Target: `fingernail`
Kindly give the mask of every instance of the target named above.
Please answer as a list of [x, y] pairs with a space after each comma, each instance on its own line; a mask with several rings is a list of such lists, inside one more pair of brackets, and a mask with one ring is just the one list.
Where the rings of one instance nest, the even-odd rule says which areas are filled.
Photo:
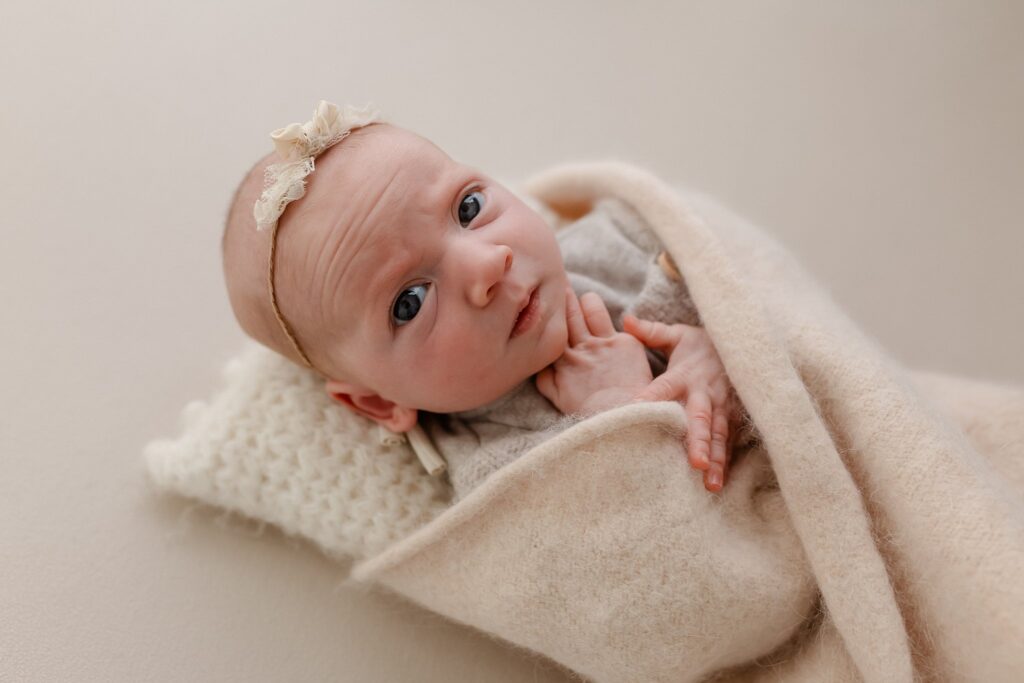
[[713, 472], [708, 475], [708, 481], [709, 485], [717, 488], [721, 487], [722, 482], [721, 475], [717, 472]]

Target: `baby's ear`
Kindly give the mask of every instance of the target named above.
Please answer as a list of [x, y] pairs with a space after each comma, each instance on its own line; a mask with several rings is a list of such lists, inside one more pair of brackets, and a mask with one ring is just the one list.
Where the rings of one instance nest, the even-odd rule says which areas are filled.
[[350, 383], [336, 380], [327, 380], [325, 387], [328, 394], [335, 400], [357, 413], [373, 420], [390, 431], [397, 433], [403, 433], [408, 431], [417, 424], [418, 414], [417, 409], [400, 406], [393, 402], [383, 398], [374, 392]]

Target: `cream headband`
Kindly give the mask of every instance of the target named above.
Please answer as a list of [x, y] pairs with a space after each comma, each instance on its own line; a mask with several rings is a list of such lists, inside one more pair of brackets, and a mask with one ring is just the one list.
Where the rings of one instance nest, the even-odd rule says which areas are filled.
[[272, 228], [268, 272], [268, 286], [273, 309], [280, 326], [307, 367], [315, 369], [282, 314], [278, 305], [274, 282], [275, 257], [278, 221], [288, 204], [304, 196], [306, 188], [305, 178], [315, 170], [314, 158], [346, 137], [354, 130], [368, 125], [378, 120], [380, 114], [370, 106], [360, 109], [347, 106], [341, 111], [332, 103], [321, 100], [315, 109], [312, 120], [303, 124], [293, 123], [270, 133], [275, 149], [284, 161], [267, 167], [264, 174], [264, 189], [254, 207], [257, 230]]

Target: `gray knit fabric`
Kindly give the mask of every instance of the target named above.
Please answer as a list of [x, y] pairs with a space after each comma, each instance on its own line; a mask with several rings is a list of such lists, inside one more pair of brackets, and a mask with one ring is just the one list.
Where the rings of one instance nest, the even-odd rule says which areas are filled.
[[[577, 296], [589, 291], [597, 292], [605, 302], [617, 330], [622, 330], [622, 315], [626, 313], [667, 323], [699, 324], [699, 319], [683, 281], [670, 279], [655, 260], [663, 248], [657, 237], [631, 208], [618, 200], [609, 199], [597, 203], [591, 212], [573, 223], [558, 230], [557, 237], [570, 282]], [[421, 422], [446, 462], [456, 502], [462, 498], [491, 474], [535, 446], [576, 422], [578, 417], [563, 415], [538, 392], [532, 377], [492, 403], [477, 409], [444, 415], [426, 414]], [[665, 361], [658, 353], [647, 350], [654, 376], [664, 371]]]

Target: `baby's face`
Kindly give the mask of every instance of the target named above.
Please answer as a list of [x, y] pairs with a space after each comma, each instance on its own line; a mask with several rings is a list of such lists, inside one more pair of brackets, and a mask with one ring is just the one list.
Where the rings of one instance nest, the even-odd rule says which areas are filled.
[[306, 344], [317, 346], [330, 369], [344, 368], [345, 379], [327, 381], [327, 390], [337, 399], [399, 431], [411, 426], [417, 408], [441, 413], [465, 410], [489, 403], [559, 358], [567, 344], [565, 305], [568, 281], [553, 230], [540, 215], [487, 175], [456, 162], [429, 141], [397, 127], [381, 125], [367, 131], [348, 150], [344, 141], [317, 160], [306, 197], [290, 207], [290, 222], [304, 224], [301, 263], [313, 270], [312, 303], [320, 307], [326, 330]]

